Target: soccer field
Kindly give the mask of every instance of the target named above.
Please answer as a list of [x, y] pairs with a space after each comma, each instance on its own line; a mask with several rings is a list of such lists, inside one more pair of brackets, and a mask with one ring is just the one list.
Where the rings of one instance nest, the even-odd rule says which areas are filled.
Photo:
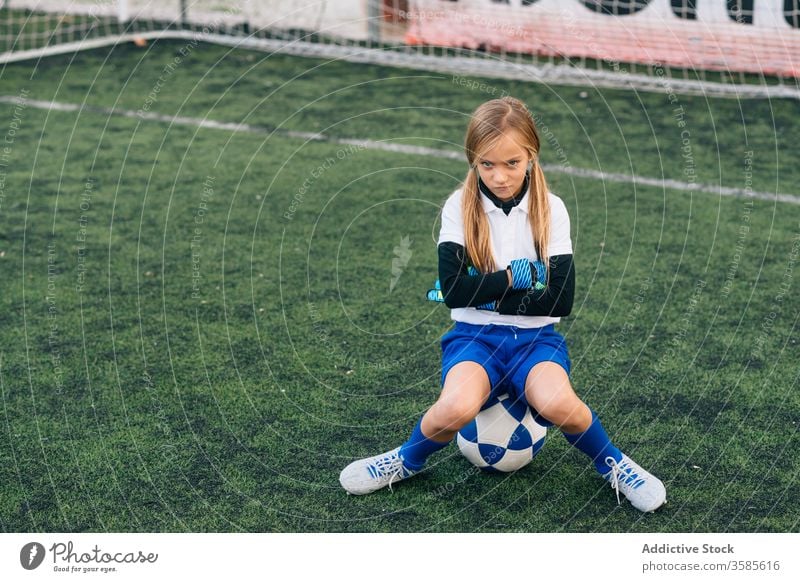
[[[543, 532], [798, 531], [800, 516], [798, 301], [800, 242], [800, 176], [795, 139], [800, 131], [800, 103], [793, 101], [710, 99], [671, 94], [540, 85], [259, 53], [186, 42], [157, 42], [6, 65], [0, 72], [0, 272], [3, 292], [0, 296], [0, 527], [4, 531], [184, 531]], [[338, 484], [338, 472], [351, 460], [397, 447], [438, 393], [441, 335], [452, 325], [446, 307], [424, 301], [435, 278], [439, 209], [467, 171], [460, 149], [469, 114], [481, 102], [506, 93], [523, 99], [537, 116], [549, 184], [570, 211], [577, 277], [575, 307], [559, 328], [569, 342], [575, 389], [601, 415], [615, 442], [665, 481], [669, 503], [655, 514], [643, 515], [624, 504], [555, 430], [531, 465], [513, 475], [479, 474], [452, 445], [431, 459], [430, 470], [393, 489], [364, 497], [348, 497]]]

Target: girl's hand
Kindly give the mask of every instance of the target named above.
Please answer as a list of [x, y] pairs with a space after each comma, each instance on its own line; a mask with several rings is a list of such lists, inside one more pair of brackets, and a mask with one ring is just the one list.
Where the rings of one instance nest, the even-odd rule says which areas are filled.
[[507, 268], [509, 284], [513, 290], [522, 290], [534, 288], [539, 289], [543, 288], [546, 277], [546, 269], [544, 265], [541, 261], [530, 261], [526, 259], [514, 259]]
[[531, 263], [528, 259], [514, 259], [508, 267], [507, 270], [511, 272], [511, 281], [512, 289], [519, 290], [530, 289], [534, 284], [536, 273]]

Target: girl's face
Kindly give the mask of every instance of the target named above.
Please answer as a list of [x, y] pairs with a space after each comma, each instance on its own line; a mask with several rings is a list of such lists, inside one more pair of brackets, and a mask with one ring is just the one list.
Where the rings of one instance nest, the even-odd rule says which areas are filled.
[[479, 154], [476, 159], [476, 166], [482, 181], [500, 199], [509, 199], [515, 196], [521, 188], [527, 171], [527, 166], [531, 159], [527, 151], [522, 145], [523, 141], [520, 134], [516, 131], [510, 131], [503, 134], [499, 140], [490, 148]]

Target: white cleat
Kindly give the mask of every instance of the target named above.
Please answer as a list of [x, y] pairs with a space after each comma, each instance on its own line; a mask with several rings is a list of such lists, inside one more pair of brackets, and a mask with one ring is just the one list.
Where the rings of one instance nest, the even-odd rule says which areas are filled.
[[393, 450], [382, 454], [352, 462], [341, 473], [339, 479], [342, 486], [349, 494], [360, 495], [367, 494], [388, 486], [390, 490], [393, 483], [408, 478], [416, 473], [405, 467], [399, 454], [400, 446]]
[[666, 490], [664, 484], [656, 477], [644, 469], [623, 453], [622, 460], [618, 463], [610, 456], [606, 458], [605, 463], [612, 469], [603, 475], [604, 479], [610, 483], [612, 487], [616, 491], [618, 504], [620, 503], [620, 491], [628, 499], [635, 508], [643, 512], [652, 512], [666, 503]]

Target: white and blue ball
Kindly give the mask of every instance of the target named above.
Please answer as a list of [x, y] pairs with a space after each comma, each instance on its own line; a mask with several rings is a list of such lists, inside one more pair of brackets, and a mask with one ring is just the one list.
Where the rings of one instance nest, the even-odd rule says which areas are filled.
[[472, 422], [463, 427], [457, 435], [457, 444], [462, 454], [475, 466], [490, 472], [513, 472], [527, 465], [539, 451], [544, 443], [547, 429], [534, 421], [528, 404], [522, 401], [512, 402], [507, 395], [501, 395], [498, 399], [488, 402]]

